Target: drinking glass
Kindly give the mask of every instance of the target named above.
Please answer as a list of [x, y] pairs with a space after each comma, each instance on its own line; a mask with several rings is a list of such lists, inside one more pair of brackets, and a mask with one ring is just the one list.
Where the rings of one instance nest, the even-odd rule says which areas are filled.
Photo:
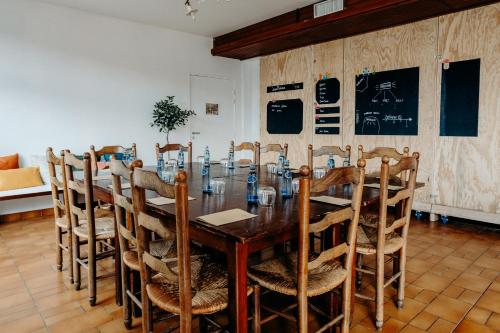
[[213, 178], [210, 180], [210, 184], [212, 191], [212, 193], [218, 195], [223, 195], [225, 192], [225, 180], [222, 178]]
[[273, 174], [277, 172], [276, 167], [277, 169], [276, 164], [277, 163], [267, 163], [267, 172]]
[[226, 158], [224, 158], [220, 160], [221, 165], [223, 168], [227, 168], [228, 166], [229, 160]]
[[300, 181], [300, 179], [298, 178], [296, 178], [292, 180], [292, 190], [294, 194], [299, 193]]
[[276, 196], [276, 190], [272, 187], [267, 186], [263, 186], [258, 189], [258, 196], [259, 204], [262, 206], [273, 206], [275, 202]]
[[177, 167], [178, 163], [179, 162], [175, 159], [169, 159], [167, 162], [167, 164], [168, 166]]
[[319, 179], [324, 177], [326, 174], [326, 168], [322, 167], [315, 167], [313, 171], [313, 175], [315, 179]]

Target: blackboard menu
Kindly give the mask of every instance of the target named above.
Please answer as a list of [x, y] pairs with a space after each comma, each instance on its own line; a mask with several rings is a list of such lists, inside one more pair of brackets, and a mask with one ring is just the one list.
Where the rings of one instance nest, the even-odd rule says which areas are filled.
[[418, 135], [418, 108], [419, 86], [419, 67], [372, 73], [366, 73], [356, 76], [355, 115], [355, 135]]
[[315, 130], [315, 134], [322, 135], [333, 135], [340, 134], [340, 128], [338, 127], [316, 127]]
[[286, 84], [282, 85], [268, 86], [267, 89], [267, 93], [280, 92], [282, 91], [299, 90], [303, 89], [303, 83], [294, 83], [292, 84]]
[[340, 113], [340, 107], [319, 107], [315, 109], [316, 116], [317, 115], [323, 115], [332, 114], [336, 114]]
[[480, 68], [480, 59], [474, 59], [465, 61], [453, 62], [443, 66], [442, 73], [441, 96], [440, 125], [440, 136], [453, 136], [474, 137], [478, 137], [478, 120], [479, 98]]
[[339, 124], [340, 122], [340, 118], [338, 117], [316, 117], [315, 122], [315, 124]]
[[269, 134], [298, 134], [302, 132], [303, 126], [303, 102], [299, 99], [290, 99], [288, 100], [284, 100], [272, 101], [267, 104], [267, 130]]
[[339, 100], [340, 96], [340, 82], [335, 78], [331, 78], [329, 79], [319, 80], [316, 84], [316, 102], [319, 104], [331, 104], [335, 103]]

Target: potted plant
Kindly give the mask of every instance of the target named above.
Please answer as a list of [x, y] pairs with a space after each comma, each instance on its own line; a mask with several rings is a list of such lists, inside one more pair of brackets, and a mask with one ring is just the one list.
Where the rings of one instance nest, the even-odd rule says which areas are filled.
[[185, 126], [187, 121], [189, 117], [190, 117], [196, 114], [193, 110], [184, 110], [179, 107], [174, 101], [174, 96], [167, 96], [165, 100], [161, 100], [154, 105], [153, 116], [153, 120], [150, 125], [152, 127], [157, 127], [161, 133], [166, 133], [167, 144], [169, 144], [169, 136], [170, 132], [180, 127]]

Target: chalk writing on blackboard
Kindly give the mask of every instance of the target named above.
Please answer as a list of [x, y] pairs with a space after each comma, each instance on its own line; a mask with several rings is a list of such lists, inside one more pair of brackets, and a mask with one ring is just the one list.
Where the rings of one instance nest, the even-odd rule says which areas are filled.
[[316, 86], [316, 100], [318, 104], [330, 104], [337, 103], [340, 97], [340, 82], [335, 78], [326, 79], [317, 81]]
[[340, 107], [317, 107], [315, 110], [315, 114], [317, 115], [336, 114], [340, 113]]
[[355, 135], [418, 135], [418, 101], [419, 67], [412, 68], [402, 69], [373, 73], [365, 72], [356, 77], [356, 87]]
[[299, 90], [303, 89], [303, 83], [294, 83], [292, 84], [286, 84], [282, 85], [268, 86], [267, 89], [267, 93], [280, 92], [282, 91]]
[[303, 102], [299, 99], [291, 99], [287, 100], [272, 101], [267, 104], [267, 131], [271, 134], [298, 134], [302, 132], [303, 126]]
[[332, 135], [339, 134], [340, 132], [340, 128], [338, 127], [316, 127], [315, 130], [315, 134], [321, 135], [325, 135], [327, 134]]

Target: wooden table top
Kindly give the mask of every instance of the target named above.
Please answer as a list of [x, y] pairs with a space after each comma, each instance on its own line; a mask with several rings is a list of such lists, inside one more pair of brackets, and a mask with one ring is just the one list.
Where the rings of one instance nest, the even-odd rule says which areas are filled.
[[[229, 170], [217, 164], [211, 166], [211, 176], [226, 178], [225, 195], [219, 195], [202, 193], [201, 186], [201, 175], [199, 163], [194, 163], [185, 169], [188, 177], [188, 195], [197, 199], [189, 201], [189, 218], [192, 223], [192, 227], [202, 228], [211, 233], [243, 243], [283, 234], [296, 233], [295, 227], [298, 222], [298, 196], [283, 200], [279, 193], [279, 179], [277, 175], [268, 174], [266, 166], [260, 166], [259, 175], [259, 185], [273, 186], [277, 193], [275, 205], [271, 207], [265, 207], [257, 205], [249, 205], [246, 200], [246, 177], [248, 173], [248, 168], [237, 168]], [[197, 217], [234, 208], [242, 209], [258, 216], [257, 217], [220, 226], [216, 226], [197, 220]], [[341, 206], [311, 201], [311, 219], [319, 219], [327, 213], [341, 209]], [[340, 198], [350, 199], [352, 195], [350, 185], [330, 189], [328, 194]], [[159, 206], [148, 204], [151, 210], [165, 216], [175, 216], [175, 204]], [[377, 200], [379, 195], [379, 189], [364, 187], [363, 204], [368, 204]], [[99, 190], [111, 193], [110, 180], [100, 180], [93, 183]], [[130, 196], [130, 190], [124, 190], [124, 195]], [[149, 197], [158, 196], [152, 193], [147, 193]], [[145, 167], [150, 170], [156, 167]]]

